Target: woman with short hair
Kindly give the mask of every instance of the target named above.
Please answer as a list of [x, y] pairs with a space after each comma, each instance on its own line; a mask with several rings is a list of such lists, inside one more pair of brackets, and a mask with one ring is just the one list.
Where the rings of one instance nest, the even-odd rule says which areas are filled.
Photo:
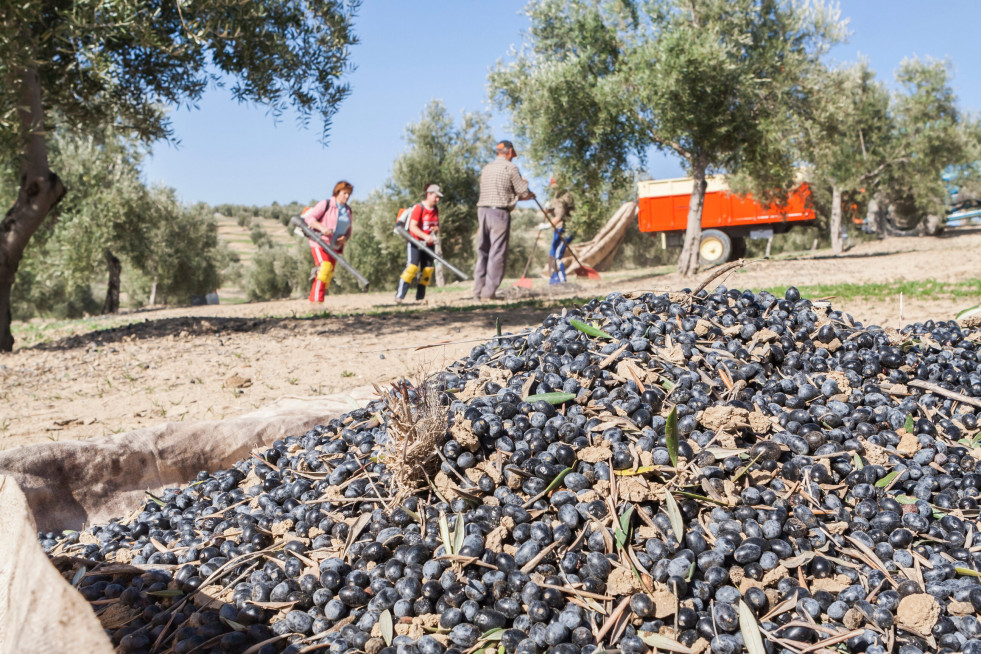
[[[324, 236], [324, 240], [337, 254], [342, 254], [345, 246], [352, 233], [353, 214], [350, 207], [347, 203], [354, 188], [349, 182], [341, 180], [336, 184], [331, 197], [304, 211], [302, 217], [307, 225]], [[311, 238], [310, 243], [312, 255], [317, 268], [309, 299], [312, 302], [323, 302], [334, 271], [335, 259]]]

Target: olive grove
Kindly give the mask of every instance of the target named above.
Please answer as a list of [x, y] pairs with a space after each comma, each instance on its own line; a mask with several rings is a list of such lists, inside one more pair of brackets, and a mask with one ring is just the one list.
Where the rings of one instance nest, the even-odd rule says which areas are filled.
[[230, 90], [235, 99], [267, 105], [275, 116], [292, 108], [304, 122], [316, 117], [322, 121], [325, 139], [336, 108], [349, 91], [342, 78], [349, 68], [349, 47], [358, 42], [351, 28], [359, 0], [255, 0], [251, 2], [228, 0], [189, 3], [154, 0], [122, 0], [110, 3], [93, 0], [28, 0], [0, 5], [0, 155], [15, 171], [17, 195], [0, 224], [0, 351], [11, 351], [14, 341], [10, 326], [13, 283], [26, 246], [68, 190], [59, 172], [51, 167], [50, 144], [54, 133], [69, 124], [76, 133], [97, 132], [109, 127], [144, 143], [173, 136], [166, 112], [169, 106], [194, 104], [210, 84], [231, 83]]

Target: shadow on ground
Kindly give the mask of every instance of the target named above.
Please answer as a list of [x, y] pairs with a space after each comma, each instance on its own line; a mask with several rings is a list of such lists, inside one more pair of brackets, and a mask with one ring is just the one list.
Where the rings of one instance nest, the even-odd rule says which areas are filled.
[[490, 304], [458, 308], [423, 310], [406, 310], [353, 315], [335, 316], [324, 314], [306, 317], [266, 318], [182, 317], [175, 318], [147, 319], [141, 322], [90, 332], [36, 345], [24, 350], [61, 351], [90, 347], [100, 347], [122, 342], [168, 338], [172, 336], [221, 338], [225, 335], [237, 333], [267, 334], [272, 338], [280, 338], [287, 333], [322, 335], [326, 338], [332, 334], [343, 334], [353, 331], [369, 331], [381, 337], [393, 334], [410, 332], [414, 328], [436, 324], [451, 328], [461, 326], [487, 328], [488, 338], [495, 333], [499, 319], [502, 331], [516, 331], [529, 325], [539, 323], [558, 308], [580, 305], [587, 300], [580, 297], [543, 298], [508, 304]]

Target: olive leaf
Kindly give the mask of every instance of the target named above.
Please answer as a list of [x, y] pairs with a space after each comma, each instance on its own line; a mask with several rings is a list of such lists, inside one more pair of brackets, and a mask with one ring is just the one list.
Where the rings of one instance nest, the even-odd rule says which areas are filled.
[[981, 573], [967, 568], [961, 567], [955, 567], [955, 572], [962, 575], [970, 576], [974, 577], [981, 578]]
[[387, 609], [379, 615], [379, 625], [382, 636], [387, 646], [391, 646], [394, 636], [394, 628], [392, 616], [389, 610]]
[[544, 491], [545, 496], [546, 495], [553, 490], [558, 487], [569, 473], [573, 472], [574, 468], [572, 467], [568, 467], [560, 471], [556, 476], [549, 484]]
[[453, 543], [453, 554], [458, 554], [462, 549], [465, 536], [465, 527], [463, 515], [462, 513], [458, 513], [456, 523], [454, 528]]
[[85, 575], [87, 571], [87, 567], [85, 565], [81, 565], [73, 577], [71, 585], [76, 588], [77, 588], [79, 584]]
[[164, 598], [169, 597], [179, 597], [185, 595], [181, 590], [173, 589], [163, 589], [165, 590], [151, 591], [148, 590], [146, 594]]
[[899, 474], [900, 471], [894, 470], [888, 474], [874, 484], [876, 488], [884, 488], [890, 484]]
[[480, 636], [479, 640], [484, 641], [500, 641], [506, 629], [500, 628], [495, 628], [487, 631]]
[[220, 616], [220, 620], [225, 624], [235, 631], [243, 631], [248, 630], [246, 626], [240, 623], [228, 619]]
[[962, 318], [966, 318], [976, 314], [981, 313], [981, 304], [978, 304], [963, 310], [957, 313], [954, 320], [961, 320]]
[[718, 500], [703, 495], [677, 490], [674, 492], [684, 497], [714, 504], [721, 506], [734, 506], [726, 502]]
[[797, 568], [813, 560], [816, 555], [813, 551], [806, 551], [799, 555], [782, 561], [782, 565], [787, 568]]
[[161, 507], [165, 506], [167, 504], [159, 498], [148, 492], [145, 492], [145, 495], [149, 497], [156, 504]]
[[614, 532], [615, 540], [618, 548], [622, 549], [629, 539], [631, 519], [634, 510], [634, 506], [630, 505], [623, 513], [620, 517], [619, 522]]
[[904, 428], [906, 432], [912, 434], [915, 428], [915, 424], [913, 419], [912, 414], [909, 414], [905, 421]]
[[569, 324], [579, 331], [591, 337], [598, 338], [612, 339], [614, 337], [602, 330], [576, 319], [570, 319]]
[[735, 475], [731, 481], [734, 484], [750, 469], [752, 465], [756, 463], [761, 456], [762, 456], [763, 452], [761, 451], [744, 467]]
[[445, 513], [441, 512], [438, 520], [440, 535], [440, 537], [446, 551], [445, 553], [449, 555], [454, 554], [452, 547], [452, 539], [451, 541], [448, 522]]
[[740, 599], [738, 608], [740, 631], [743, 637], [745, 647], [750, 654], [766, 654], [760, 630], [755, 616], [750, 608], [744, 601]]
[[563, 392], [551, 392], [549, 393], [545, 393], [530, 395], [524, 398], [525, 402], [531, 403], [542, 400], [554, 405], [559, 405], [572, 400], [576, 399], [576, 394]]
[[644, 643], [650, 647], [677, 653], [680, 654], [693, 654], [693, 650], [685, 646], [680, 643], [660, 634], [642, 632], [638, 632], [639, 636]]
[[855, 470], [860, 470], [864, 468], [861, 457], [857, 453], [853, 453], [853, 466]]
[[684, 527], [683, 518], [681, 514], [680, 509], [677, 503], [670, 492], [665, 491], [665, 508], [671, 523], [672, 530], [674, 531], [675, 537], [680, 544], [683, 540], [684, 534]]
[[666, 438], [666, 445], [672, 465], [677, 470], [678, 463], [679, 434], [677, 412], [676, 407], [673, 407], [670, 412], [666, 420], [665, 432]]

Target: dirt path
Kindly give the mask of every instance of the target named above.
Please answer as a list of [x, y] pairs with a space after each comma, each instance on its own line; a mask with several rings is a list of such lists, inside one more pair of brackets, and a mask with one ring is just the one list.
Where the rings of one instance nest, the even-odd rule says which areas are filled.
[[[244, 413], [281, 397], [319, 395], [438, 370], [493, 335], [497, 318], [506, 332], [539, 323], [546, 314], [579, 298], [637, 289], [666, 290], [692, 286], [665, 270], [604, 273], [602, 281], [576, 281], [557, 292], [538, 279], [531, 293], [504, 284], [505, 298], [499, 303], [476, 304], [464, 285], [433, 292], [428, 306], [394, 306], [389, 291], [330, 297], [322, 308], [301, 300], [157, 310], [74, 323], [54, 333], [53, 340], [0, 357], [0, 449], [49, 440], [74, 439], [129, 430], [165, 421], [219, 419]], [[780, 260], [753, 263], [721, 280], [729, 287], [759, 289], [773, 286], [935, 280], [942, 284], [981, 279], [981, 228], [962, 228], [938, 239], [897, 239], [861, 244], [837, 259], [821, 252]], [[834, 301], [836, 305], [866, 323], [899, 326], [899, 297]], [[957, 310], [980, 301], [978, 297], [953, 306], [950, 300], [904, 299], [902, 320], [952, 319]], [[453, 342], [420, 350], [416, 347], [448, 341]]]

